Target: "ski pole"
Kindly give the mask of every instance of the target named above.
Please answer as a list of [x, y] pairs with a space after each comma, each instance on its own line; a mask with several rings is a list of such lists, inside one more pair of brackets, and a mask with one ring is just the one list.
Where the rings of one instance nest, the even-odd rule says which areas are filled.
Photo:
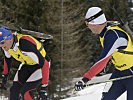
[[[120, 77], [118, 78], [110, 79], [105, 81], [93, 83], [84, 85], [84, 88], [88, 87], [92, 85], [103, 83], [112, 82], [120, 80], [129, 79], [127, 78], [132, 78], [133, 76], [133, 75], [129, 75], [129, 76]], [[77, 93], [78, 93], [78, 90], [77, 92], [74, 88], [71, 93], [74, 95]]]
[[[112, 82], [121, 80], [128, 79], [133, 77], [133, 75], [128, 75], [130, 76], [125, 76], [111, 79], [100, 82], [93, 83], [84, 85], [84, 89], [85, 88], [92, 85], [103, 83]], [[79, 91], [75, 91], [75, 87], [72, 91], [72, 94], [75, 94]]]
[[7, 90], [6, 86], [3, 86], [1, 82], [0, 84], [0, 89], [3, 90], [1, 89]]
[[96, 84], [104, 83], [117, 81], [121, 80], [128, 79], [133, 77], [133, 75], [128, 75], [130, 76], [126, 76], [115, 78], [111, 79], [100, 82], [93, 83], [85, 85], [85, 87]]
[[[2, 99], [2, 96], [3, 92], [1, 88], [1, 96], [0, 94], [1, 98], [0, 99]], [[0, 84], [0, 89], [2, 86], [0, 82]]]
[[0, 84], [0, 89], [1, 91], [0, 100], [4, 100], [3, 97], [3, 89], [6, 90], [6, 87], [4, 85], [3, 87], [1, 82]]

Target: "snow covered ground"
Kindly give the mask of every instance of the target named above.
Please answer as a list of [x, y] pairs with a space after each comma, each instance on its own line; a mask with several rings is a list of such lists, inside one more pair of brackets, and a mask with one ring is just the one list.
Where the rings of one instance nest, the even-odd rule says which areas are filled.
[[[101, 84], [94, 85], [87, 87], [83, 90], [78, 92], [74, 95], [72, 95], [72, 97], [64, 99], [62, 100], [101, 100], [102, 94], [103, 88], [104, 90], [105, 83], [101, 83]], [[99, 82], [105, 80], [107, 80], [110, 76], [112, 74], [108, 74], [108, 75], [101, 76], [99, 77], [95, 77], [90, 83], [98, 82], [99, 80]], [[126, 92], [122, 94], [117, 100], [126, 100]]]
[[0, 96], [0, 100], [7, 100], [9, 99], [4, 96]]
[[130, 8], [133, 13], [133, 7]]
[[[83, 90], [75, 93], [75, 91], [74, 91], [70, 93], [71, 95], [71, 97], [64, 99], [62, 100], [101, 100], [102, 94], [102, 92], [106, 83], [102, 83], [100, 84], [92, 85], [87, 87]], [[90, 82], [89, 80], [89, 84], [94, 83], [100, 82], [101, 81], [108, 80], [111, 74], [106, 74], [108, 75], [105, 75], [98, 77], [93, 78]], [[124, 94], [120, 96], [117, 100], [126, 100], [126, 93], [127, 92], [123, 93]], [[4, 96], [0, 96], [0, 100], [8, 100], [8, 98], [4, 98]], [[82, 78], [75, 78], [73, 82], [71, 83], [74, 83], [80, 79]]]

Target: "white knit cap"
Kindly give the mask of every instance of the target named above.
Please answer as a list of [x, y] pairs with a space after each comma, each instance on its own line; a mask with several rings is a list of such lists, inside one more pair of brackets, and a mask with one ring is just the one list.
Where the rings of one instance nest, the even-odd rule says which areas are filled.
[[[102, 11], [102, 9], [98, 7], [93, 7], [89, 8], [86, 14], [85, 19], [87, 19], [95, 15], [101, 11]], [[89, 24], [102, 24], [106, 22], [107, 21], [104, 13], [102, 14], [96, 18], [90, 21]]]

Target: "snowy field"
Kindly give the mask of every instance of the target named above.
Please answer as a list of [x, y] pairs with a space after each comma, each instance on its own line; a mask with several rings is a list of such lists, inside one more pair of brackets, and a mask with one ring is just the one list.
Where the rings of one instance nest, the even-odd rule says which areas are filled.
[[[71, 97], [64, 99], [62, 100], [101, 100], [102, 94], [102, 92], [106, 83], [102, 83], [100, 84], [92, 85], [87, 87], [83, 90], [78, 92], [73, 91], [69, 94], [71, 94]], [[89, 80], [89, 84], [94, 83], [100, 82], [101, 81], [108, 80], [111, 74], [106, 74], [108, 75], [105, 75], [98, 77], [93, 78], [90, 82]], [[126, 93], [122, 93], [124, 94], [120, 96], [117, 100], [126, 100]], [[8, 100], [8, 98], [4, 98], [4, 96], [0, 96], [0, 100]], [[71, 83], [74, 83], [78, 81], [78, 80], [82, 78], [75, 78], [73, 82]]]
[[0, 100], [7, 100], [9, 99], [4, 96], [0, 96]]
[[[101, 84], [94, 85], [87, 87], [83, 90], [78, 92], [74, 95], [72, 93], [72, 97], [64, 99], [62, 100], [101, 100], [102, 94], [103, 88], [104, 90], [105, 83], [101, 83]], [[98, 77], [96, 77], [89, 83], [100, 82], [101, 80], [104, 81], [102, 80], [107, 80], [110, 76], [110, 74], [102, 76]], [[126, 100], [126, 92], [122, 94], [117, 100]]]

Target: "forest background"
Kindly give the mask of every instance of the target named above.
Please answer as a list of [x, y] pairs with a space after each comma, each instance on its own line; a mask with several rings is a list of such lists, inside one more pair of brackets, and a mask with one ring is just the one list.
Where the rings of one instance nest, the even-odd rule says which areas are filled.
[[[51, 58], [52, 60], [52, 64], [50, 69], [49, 92], [49, 98], [56, 100], [58, 100], [62, 98], [65, 98], [69, 96], [68, 92], [72, 89], [74, 85], [74, 83], [70, 82], [74, 79], [72, 78], [80, 77], [84, 74], [83, 73], [87, 71], [94, 63], [100, 54], [101, 50], [98, 37], [90, 32], [85, 25], [84, 21], [85, 13], [87, 12], [88, 8], [94, 6], [98, 6], [102, 8], [105, 13], [108, 20], [110, 21], [114, 20], [118, 20], [118, 19], [115, 14], [111, 8], [114, 6], [119, 13], [120, 17], [126, 22], [127, 21], [130, 23], [133, 19], [133, 13], [130, 9], [132, 5], [132, 0], [0, 0], [0, 25], [4, 25], [10, 27], [16, 28], [17, 27], [22, 27], [22, 28], [40, 32], [43, 32], [52, 35], [54, 38], [45, 45], [45, 48], [48, 54]], [[13, 63], [13, 68], [10, 75], [9, 80], [13, 80], [14, 75], [17, 69], [18, 64], [15, 60]], [[0, 58], [1, 62], [0, 73], [2, 72], [2, 65], [3, 61], [2, 59], [4, 56], [2, 51], [0, 51]], [[130, 26], [132, 28], [133, 28], [131, 24]]]

